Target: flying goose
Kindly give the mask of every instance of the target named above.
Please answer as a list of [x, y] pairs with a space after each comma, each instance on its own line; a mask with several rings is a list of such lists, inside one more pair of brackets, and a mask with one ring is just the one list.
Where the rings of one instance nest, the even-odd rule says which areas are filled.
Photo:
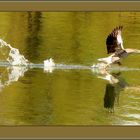
[[122, 34], [121, 36], [122, 32], [123, 26], [119, 26], [115, 28], [114, 29], [108, 36], [106, 40], [107, 54], [111, 54], [111, 55], [105, 58], [102, 58], [98, 59], [98, 61], [103, 62], [107, 65], [105, 66], [111, 65], [109, 64], [119, 63], [117, 64], [121, 65], [120, 60], [121, 59], [128, 56], [128, 54], [136, 53], [140, 53], [140, 50], [136, 49], [132, 49], [128, 48], [129, 49], [124, 49], [123, 45]]

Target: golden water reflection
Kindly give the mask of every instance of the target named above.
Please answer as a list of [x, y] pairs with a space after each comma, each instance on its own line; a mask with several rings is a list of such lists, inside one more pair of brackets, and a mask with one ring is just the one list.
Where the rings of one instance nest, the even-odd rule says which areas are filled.
[[[88, 69], [66, 69], [68, 70], [54, 69], [51, 74], [47, 70], [36, 68], [22, 70], [19, 68], [0, 68], [1, 79], [0, 104], [0, 125], [119, 125], [139, 125], [140, 123], [140, 85], [139, 75], [140, 77], [140, 71], [123, 71], [112, 73], [97, 74]], [[43, 63], [44, 59], [53, 58], [57, 64], [65, 64], [70, 65], [72, 64], [90, 66], [97, 62], [98, 58], [107, 56], [106, 52], [105, 43], [106, 37], [115, 26], [122, 25], [124, 26], [123, 34], [124, 42], [124, 47], [140, 49], [140, 13], [138, 12], [1, 12], [0, 15], [1, 19], [0, 26], [1, 26], [0, 37], [20, 51], [30, 62], [37, 63]], [[137, 56], [132, 55], [123, 61], [122, 65], [125, 67], [138, 68], [140, 67], [139, 60], [140, 60], [140, 56], [136, 55]], [[107, 80], [107, 76], [111, 78], [111, 81]]]

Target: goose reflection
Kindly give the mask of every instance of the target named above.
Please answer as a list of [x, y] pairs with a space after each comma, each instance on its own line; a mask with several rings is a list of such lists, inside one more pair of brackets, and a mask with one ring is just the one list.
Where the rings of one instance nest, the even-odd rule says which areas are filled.
[[121, 75], [121, 72], [113, 73], [109, 73], [109, 72], [105, 70], [106, 71], [102, 71], [101, 75], [100, 75], [97, 77], [108, 81], [108, 84], [107, 82], [105, 91], [104, 100], [104, 108], [108, 109], [109, 112], [114, 112], [114, 109], [115, 103], [119, 103], [119, 95], [121, 91], [125, 89], [128, 85], [128, 84], [125, 80]]

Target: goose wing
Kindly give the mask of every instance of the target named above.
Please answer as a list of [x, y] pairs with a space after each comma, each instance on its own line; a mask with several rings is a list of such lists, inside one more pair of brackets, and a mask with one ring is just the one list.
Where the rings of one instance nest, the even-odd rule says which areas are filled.
[[110, 54], [108, 53], [113, 53], [119, 50], [119, 51], [125, 49], [123, 47], [123, 43], [122, 36], [121, 35], [123, 26], [119, 26], [115, 28], [114, 29], [108, 36], [106, 40], [107, 53]]

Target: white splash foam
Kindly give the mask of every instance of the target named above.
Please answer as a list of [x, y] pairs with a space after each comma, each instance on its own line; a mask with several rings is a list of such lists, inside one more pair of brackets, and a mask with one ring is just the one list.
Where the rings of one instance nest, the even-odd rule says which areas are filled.
[[12, 65], [15, 66], [22, 65], [27, 66], [29, 62], [27, 59], [26, 60], [24, 56], [20, 54], [18, 49], [14, 48], [9, 44], [7, 44], [4, 40], [0, 39], [0, 47], [7, 47], [11, 50], [9, 50], [9, 55], [8, 55], [6, 60]]
[[19, 78], [24, 76], [24, 73], [28, 70], [27, 67], [23, 67], [14, 66], [10, 67], [9, 71], [10, 69], [11, 72], [8, 73], [8, 82], [7, 80], [5, 84], [8, 85], [13, 82], [18, 81]]
[[95, 68], [96, 68], [100, 69], [101, 67], [101, 69], [106, 67], [106, 64], [104, 63], [96, 63], [98, 64], [94, 64], [90, 67]]
[[44, 72], [48, 73], [52, 73], [55, 68], [53, 67], [44, 67]]
[[21, 67], [15, 66], [11, 66], [7, 68], [5, 69], [7, 69], [6, 72], [2, 73], [0, 77], [0, 90], [1, 92], [3, 88], [7, 86], [8, 86], [14, 82], [18, 81], [20, 77], [23, 77], [25, 72], [28, 70], [27, 67]]
[[51, 57], [50, 59], [44, 60], [44, 72], [47, 72], [52, 73], [55, 68], [54, 69], [55, 65], [54, 61]]
[[50, 59], [44, 60], [44, 67], [54, 67], [55, 65], [54, 61], [51, 57]]

